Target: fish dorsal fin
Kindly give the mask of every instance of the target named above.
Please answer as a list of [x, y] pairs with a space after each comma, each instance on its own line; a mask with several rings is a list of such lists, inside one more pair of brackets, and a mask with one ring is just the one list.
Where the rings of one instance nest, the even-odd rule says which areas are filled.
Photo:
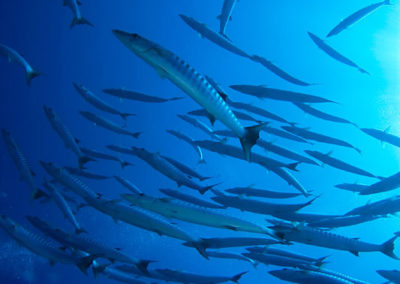
[[357, 251], [351, 251], [349, 252], [355, 255], [355, 256], [359, 256], [359, 252]]

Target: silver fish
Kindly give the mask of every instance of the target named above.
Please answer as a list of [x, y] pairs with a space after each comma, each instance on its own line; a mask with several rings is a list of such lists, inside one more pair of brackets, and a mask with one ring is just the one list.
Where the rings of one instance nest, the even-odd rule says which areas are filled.
[[71, 10], [74, 14], [74, 17], [70, 25], [71, 30], [75, 25], [82, 25], [84, 24], [93, 27], [93, 24], [91, 23], [83, 17], [82, 17], [79, 6], [81, 3], [77, 0], [64, 0], [64, 4], [62, 5], [66, 6], [71, 9]]
[[133, 91], [128, 90], [121, 88], [109, 88], [107, 89], [103, 89], [103, 92], [110, 95], [117, 97], [121, 99], [127, 99], [137, 101], [152, 103], [163, 103], [171, 101], [179, 100], [183, 99], [183, 97], [163, 98], [149, 95]]

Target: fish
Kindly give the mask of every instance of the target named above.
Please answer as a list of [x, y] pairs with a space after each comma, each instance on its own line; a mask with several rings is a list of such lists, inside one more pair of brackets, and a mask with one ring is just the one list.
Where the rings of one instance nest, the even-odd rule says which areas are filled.
[[92, 270], [95, 277], [96, 279], [98, 275], [99, 274], [103, 274], [109, 279], [115, 280], [122, 283], [139, 284], [145, 284], [147, 283], [139, 280], [138, 280], [136, 275], [132, 275], [121, 271], [112, 267], [102, 264], [97, 263], [99, 262], [94, 262], [92, 266]]
[[89, 103], [98, 109], [111, 114], [119, 115], [123, 120], [125, 120], [130, 116], [134, 116], [137, 114], [128, 113], [124, 113], [118, 110], [97, 96], [83, 85], [78, 85], [77, 83], [73, 83], [73, 85], [77, 92]]
[[[225, 248], [240, 247], [251, 246], [249, 245], [256, 246], [267, 246], [275, 244], [280, 244], [280, 242], [272, 239], [263, 238], [247, 237], [231, 237], [227, 238], [201, 238], [202, 246], [206, 249], [218, 249]], [[194, 245], [191, 243], [183, 243], [184, 246], [192, 247]]]
[[321, 111], [314, 108], [308, 104], [300, 103], [294, 103], [295, 107], [296, 106], [305, 112], [313, 116], [324, 120], [340, 123], [350, 124], [354, 126], [358, 127], [356, 124], [346, 119], [341, 118], [337, 116], [332, 115]]
[[232, 20], [232, 13], [236, 5], [237, 1], [238, 0], [224, 0], [223, 7], [222, 5], [221, 13], [217, 18], [220, 22], [220, 27], [219, 32], [222, 36], [227, 37], [225, 33], [228, 22]]
[[337, 35], [365, 17], [369, 14], [373, 12], [380, 7], [384, 5], [391, 5], [391, 4], [390, 0], [385, 0], [367, 6], [362, 8], [363, 9], [358, 10], [342, 20], [328, 33], [326, 37], [328, 38], [332, 36]]
[[120, 262], [132, 264], [136, 266], [140, 270], [145, 273], [147, 272], [147, 266], [152, 261], [141, 260], [127, 255], [117, 249], [111, 248], [100, 242], [94, 239], [84, 236], [79, 236], [70, 234], [60, 229], [54, 227], [37, 217], [31, 216], [26, 217], [30, 223], [36, 228], [44, 234], [47, 235], [63, 245], [71, 248], [76, 249], [87, 252], [91, 255], [98, 257], [105, 258], [113, 262], [117, 261]]
[[355, 150], [359, 153], [361, 153], [361, 150], [355, 147], [349, 143], [345, 141], [332, 137], [314, 132], [312, 131], [308, 128], [304, 128], [293, 126], [283, 126], [280, 128], [282, 128], [287, 131], [299, 136], [305, 139], [316, 141], [328, 144], [337, 145], [339, 146], [351, 148]]
[[35, 70], [21, 54], [12, 48], [3, 44], [0, 44], [0, 55], [1, 55], [7, 58], [9, 62], [13, 61], [20, 65], [24, 68], [25, 72], [26, 80], [27, 85], [30, 86], [31, 80], [41, 75], [41, 72]]
[[159, 191], [166, 195], [176, 199], [202, 207], [206, 208], [219, 209], [224, 209], [225, 207], [218, 204], [201, 199], [198, 198], [175, 190], [167, 189], [159, 189]]
[[323, 219], [319, 221], [316, 221], [308, 223], [308, 226], [312, 227], [325, 228], [329, 228], [329, 229], [342, 227], [351, 226], [372, 221], [378, 218], [378, 216], [359, 215], [356, 215], [352, 216], [342, 216], [330, 218]]
[[256, 97], [260, 99], [269, 99], [274, 100], [291, 102], [312, 103], [335, 103], [335, 102], [324, 98], [312, 95], [301, 93], [284, 90], [265, 87], [266, 86], [244, 85], [231, 85], [230, 88], [244, 94], [249, 95]]
[[324, 164], [326, 164], [338, 169], [348, 172], [354, 173], [360, 175], [373, 178], [377, 178], [377, 176], [369, 172], [342, 161], [338, 159], [331, 156], [331, 152], [330, 152], [326, 154], [316, 151], [309, 150], [305, 150], [306, 153], [311, 156], [320, 161]]
[[157, 272], [165, 276], [170, 281], [182, 283], [202, 284], [213, 283], [221, 283], [231, 281], [237, 283], [243, 275], [248, 272], [242, 272], [237, 274], [233, 276], [208, 276], [201, 274], [195, 274], [187, 272], [168, 269], [156, 269]]
[[392, 134], [388, 133], [389, 128], [383, 131], [375, 129], [369, 128], [360, 128], [360, 130], [369, 135], [381, 141], [381, 142], [385, 142], [395, 146], [398, 147], [400, 147], [400, 137], [396, 136]]
[[362, 284], [370, 284], [370, 282], [363, 281], [343, 273], [338, 272], [324, 268], [320, 267], [311, 266], [307, 268], [310, 271], [321, 273], [335, 277], [336, 277], [342, 280], [349, 281], [345, 283]]
[[212, 138], [218, 141], [224, 141], [224, 139], [215, 134], [213, 129], [212, 129], [204, 123], [201, 121], [186, 115], [179, 114], [178, 117], [184, 121], [201, 130]]
[[248, 187], [236, 187], [224, 190], [226, 192], [239, 195], [254, 197], [273, 198], [280, 199], [297, 197], [301, 194], [297, 193], [281, 192], [265, 190], [266, 189], [258, 189], [250, 186]]
[[380, 275], [385, 278], [390, 282], [396, 283], [400, 283], [400, 271], [395, 269], [391, 270], [377, 270], [376, 272]]
[[400, 196], [396, 195], [396, 196], [391, 197], [381, 200], [374, 202], [370, 202], [362, 206], [354, 208], [345, 214], [345, 216], [351, 216], [356, 215], [373, 217], [376, 216], [385, 216], [390, 214], [394, 214], [400, 211]]
[[45, 182], [44, 185], [46, 189], [50, 192], [50, 195], [52, 199], [56, 204], [63, 214], [66, 219], [74, 226], [76, 235], [77, 234], [84, 233], [88, 232], [86, 230], [82, 228], [71, 208], [70, 206], [62, 194], [58, 189], [54, 183], [50, 182]]
[[51, 265], [57, 263], [70, 264], [75, 265], [85, 274], [87, 274], [86, 271], [89, 267], [94, 259], [93, 256], [82, 257], [78, 257], [67, 253], [59, 249], [56, 244], [50, 240], [43, 237], [34, 233], [16, 222], [10, 218], [4, 215], [0, 215], [0, 227], [12, 238], [16, 241], [22, 246], [26, 248], [35, 254], [47, 259]]
[[183, 97], [162, 98], [141, 93], [134, 91], [127, 90], [123, 88], [108, 88], [103, 90], [104, 93], [122, 99], [126, 99], [150, 103], [162, 103], [179, 100], [183, 99]]
[[278, 270], [268, 271], [268, 273], [282, 280], [290, 282], [300, 283], [317, 284], [321, 283], [332, 284], [350, 284], [355, 283], [345, 279], [317, 271], [305, 270], [297, 270], [285, 268], [286, 269]]
[[308, 34], [312, 41], [316, 44], [318, 48], [324, 52], [332, 58], [342, 63], [355, 68], [359, 70], [361, 73], [370, 75], [369, 74], [368, 72], [360, 67], [355, 63], [346, 57], [341, 54], [326, 43], [320, 38], [318, 37], [314, 34], [310, 32], [308, 32]]
[[[190, 115], [204, 117], [208, 118], [212, 126], [214, 125], [216, 120], [214, 116], [210, 115], [205, 109], [196, 109], [198, 110], [194, 110], [187, 113]], [[234, 110], [236, 111], [232, 111], [237, 118], [245, 121], [249, 121], [258, 123], [262, 123], [258, 120], [250, 115], [246, 113], [238, 111]], [[234, 137], [237, 137], [236, 133]], [[230, 131], [233, 133], [235, 132]]]
[[141, 132], [132, 132], [124, 128], [109, 120], [87, 111], [80, 111], [80, 114], [88, 120], [92, 122], [97, 126], [97, 125], [101, 127], [116, 133], [119, 134], [130, 136], [136, 139], [143, 133]]
[[362, 189], [359, 193], [359, 195], [367, 195], [384, 192], [390, 191], [400, 187], [400, 172], [386, 178], [382, 178], [381, 180]]
[[78, 140], [72, 135], [70, 131], [63, 123], [59, 117], [54, 111], [53, 109], [45, 105], [44, 110], [45, 114], [54, 130], [59, 136], [64, 143], [65, 148], [71, 150], [77, 157], [79, 166], [82, 170], [87, 162], [94, 161], [91, 157], [83, 154], [78, 144], [79, 140]]
[[300, 268], [306, 268], [314, 264], [304, 260], [303, 260], [275, 254], [261, 253], [249, 252], [251, 253], [242, 253], [242, 255], [250, 259], [257, 263], [262, 263], [266, 265], [270, 265], [287, 267]]
[[31, 191], [31, 199], [37, 199], [43, 197], [48, 197], [49, 195], [41, 189], [36, 186], [34, 179], [35, 174], [30, 167], [26, 158], [24, 154], [9, 131], [2, 129], [2, 135], [4, 143], [10, 156], [15, 164], [20, 176], [20, 180], [25, 182], [30, 187]]
[[290, 241], [307, 244], [314, 246], [316, 246], [340, 250], [348, 251], [357, 256], [358, 256], [359, 252], [371, 252], [375, 251], [380, 252], [394, 259], [398, 259], [394, 252], [394, 243], [397, 238], [397, 235], [382, 244], [374, 244], [361, 241], [357, 238], [350, 238], [335, 234], [327, 231], [309, 227], [303, 224], [293, 224], [285, 222], [273, 220], [268, 220], [274, 225], [269, 227], [271, 230], [275, 231], [275, 235], [282, 240]]
[[368, 185], [353, 183], [341, 183], [343, 184], [339, 184], [335, 185], [335, 187], [341, 189], [350, 191], [355, 192], [361, 192], [367, 188], [368, 186]]
[[319, 214], [309, 213], [289, 212], [282, 212], [274, 216], [280, 219], [285, 220], [292, 222], [307, 223], [312, 223], [317, 222], [331, 218], [344, 217], [341, 215], [333, 215]]
[[[155, 198], [145, 195], [122, 194], [121, 197], [129, 202], [134, 206], [157, 213], [167, 218], [172, 218], [195, 224], [223, 229], [227, 229], [235, 231], [249, 232], [270, 235], [269, 230], [256, 224], [243, 219], [223, 214], [222, 212], [191, 205], [188, 203], [179, 203], [170, 199], [160, 198]], [[194, 246], [204, 247], [200, 239], [197, 243], [193, 243]]]
[[204, 181], [205, 180], [210, 179], [210, 177], [206, 177], [201, 175], [194, 170], [192, 169], [188, 166], [170, 157], [164, 156], [166, 155], [161, 155], [161, 157], [168, 161], [170, 163], [182, 172], [192, 178], [196, 178], [200, 181]]
[[110, 178], [110, 177], [89, 172], [79, 169], [71, 167], [66, 167], [68, 166], [64, 167], [69, 173], [76, 176], [83, 177], [90, 179], [98, 180], [102, 180]]
[[188, 64], [170, 51], [142, 37], [135, 33], [133, 34], [118, 30], [113, 30], [114, 35], [129, 49], [138, 56], [154, 68], [162, 78], [167, 78], [204, 108], [210, 115], [219, 120], [236, 134], [240, 140], [246, 160], [250, 160], [250, 155], [251, 149], [259, 137], [259, 132], [263, 125], [261, 124], [244, 128], [229, 107], [223, 100], [217, 92], [201, 74]]
[[80, 2], [77, 0], [64, 0], [64, 4], [62, 5], [66, 6], [71, 9], [71, 10], [74, 14], [74, 17], [70, 25], [70, 29], [77, 25], [82, 25], [84, 24], [93, 27], [93, 24], [83, 17], [82, 16], [79, 8]]
[[215, 186], [215, 185], [204, 186], [200, 185], [195, 182], [191, 180], [182, 172], [172, 164], [166, 160], [158, 153], [152, 153], [143, 148], [138, 148], [133, 146], [130, 148], [124, 148], [117, 146], [111, 145], [106, 146], [111, 150], [119, 152], [136, 156], [144, 161], [154, 169], [176, 182], [179, 187], [183, 185], [187, 187], [199, 191], [202, 195], [207, 191]]
[[122, 169], [123, 169], [128, 166], [132, 166], [133, 165], [129, 162], [122, 159], [106, 153], [95, 149], [86, 148], [84, 147], [80, 147], [81, 151], [86, 155], [91, 157], [94, 158], [112, 161], [116, 161], [116, 162], [120, 163]]
[[174, 130], [168, 129], [166, 132], [187, 143], [191, 146], [192, 146], [195, 151], [198, 155], [199, 157], [199, 161], [196, 163], [199, 164], [205, 164], [206, 162], [201, 148], [195, 144], [193, 139], [187, 136], [180, 132]]
[[309, 144], [313, 144], [312, 143], [303, 138], [288, 132], [280, 129], [267, 126], [262, 129], [263, 131], [273, 135], [276, 136], [289, 140], [291, 140], [297, 142]]
[[134, 184], [127, 179], [123, 177], [119, 176], [114, 176], [115, 180], [117, 180], [119, 183], [132, 192], [138, 194], [143, 194], [143, 191], [141, 190]]
[[229, 252], [213, 251], [207, 251], [208, 256], [211, 258], [230, 259], [244, 261], [248, 262], [256, 266], [257, 264], [255, 261], [243, 255], [233, 253]]

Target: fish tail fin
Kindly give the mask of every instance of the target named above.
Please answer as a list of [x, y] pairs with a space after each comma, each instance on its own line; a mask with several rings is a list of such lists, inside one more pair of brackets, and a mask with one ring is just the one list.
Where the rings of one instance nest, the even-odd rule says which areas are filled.
[[394, 243], [395, 241], [399, 236], [400, 235], [399, 232], [394, 234], [396, 235], [381, 245], [381, 252], [395, 259], [399, 259], [394, 253], [395, 246]]
[[44, 191], [40, 189], [36, 189], [36, 190], [32, 192], [31, 197], [32, 200], [34, 200], [42, 198], [48, 198], [50, 197], [49, 194]]
[[365, 70], [360, 67], [357, 68], [361, 73], [369, 75], [371, 74], [369, 72]]
[[213, 187], [217, 186], [221, 183], [216, 183], [218, 184], [215, 184], [203, 187], [201, 190], [198, 191], [202, 194], [203, 194], [209, 190], [214, 188]]
[[325, 257], [318, 258], [315, 263], [316, 266], [320, 267], [327, 263], [326, 260], [326, 258], [330, 257], [328, 256], [323, 256]]
[[87, 270], [93, 262], [96, 256], [90, 255], [79, 259], [78, 263], [76, 264], [79, 269], [86, 275], [87, 275]]
[[30, 86], [31, 80], [35, 78], [36, 77], [37, 77], [42, 74], [42, 73], [36, 70], [32, 69], [32, 70], [26, 73], [26, 81], [28, 86]]
[[78, 159], [79, 167], [80, 169], [84, 169], [85, 168], [84, 165], [89, 162], [94, 161], [96, 161], [92, 158], [87, 156], [83, 156]]
[[246, 272], [242, 272], [237, 274], [233, 276], [230, 280], [235, 283], [239, 283], [238, 282], [242, 276], [248, 272], [249, 271], [244, 271]]
[[84, 18], [83, 17], [79, 18], [74, 17], [74, 18], [71, 23], [70, 28], [71, 30], [74, 26], [79, 25], [83, 25], [83, 24], [93, 27], [93, 24]]
[[136, 139], [140, 138], [138, 137], [143, 133], [141, 132], [133, 132], [135, 133], [131, 133], [131, 136]]
[[80, 235], [78, 234], [84, 233], [88, 233], [87, 230], [86, 230], [82, 228], [79, 228], [75, 229], [75, 234]]
[[359, 148], [353, 147], [353, 149], [359, 153], [361, 156], [362, 152]]
[[202, 256], [208, 260], [209, 260], [209, 258], [206, 251], [206, 248], [203, 241], [201, 240], [198, 241], [186, 242], [195, 248]]
[[136, 116], [136, 114], [130, 113], [121, 113], [120, 115], [123, 120], [127, 120], [128, 117], [132, 116]]
[[121, 161], [120, 164], [122, 169], [123, 169], [128, 166], [132, 166], [133, 164], [129, 162], [125, 161]]
[[241, 145], [245, 155], [246, 160], [250, 162], [250, 157], [251, 149], [256, 143], [259, 137], [259, 133], [262, 128], [268, 123], [264, 122], [254, 126], [248, 127], [245, 128], [245, 135], [241, 138], [240, 139]]
[[170, 98], [166, 101], [174, 101], [183, 99], [183, 97], [173, 97], [171, 98]]
[[300, 160], [299, 162], [289, 163], [291, 164], [286, 164], [285, 167], [289, 169], [294, 171], [298, 171], [297, 167], [300, 163], [301, 164]]
[[140, 260], [137, 264], [136, 262], [136, 267], [142, 272], [145, 274], [149, 274], [148, 270], [147, 269], [148, 265], [151, 263], [156, 262], [153, 260]]

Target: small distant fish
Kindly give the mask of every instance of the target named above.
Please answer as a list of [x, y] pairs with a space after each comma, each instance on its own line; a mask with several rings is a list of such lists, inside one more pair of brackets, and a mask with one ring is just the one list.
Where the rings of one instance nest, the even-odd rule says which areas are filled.
[[[265, 238], [245, 237], [229, 237], [227, 238], [202, 238], [200, 242], [201, 242], [204, 248], [208, 249], [212, 249], [231, 248], [236, 247], [257, 246], [267, 246], [275, 244], [279, 244], [279, 241], [274, 240]], [[184, 243], [185, 246], [193, 247], [193, 244], [189, 243]]]
[[170, 157], [168, 157], [164, 155], [161, 156], [165, 159], [181, 171], [191, 177], [199, 179], [201, 181], [203, 181], [208, 179], [211, 177], [205, 177], [201, 175], [194, 170], [192, 169], [188, 166]]
[[163, 98], [152, 96], [137, 92], [128, 90], [121, 88], [109, 88], [107, 89], [103, 89], [103, 92], [110, 95], [117, 97], [121, 99], [127, 99], [137, 101], [152, 103], [163, 103], [171, 101], [179, 100], [183, 99], [183, 97]]
[[63, 123], [53, 109], [47, 106], [44, 106], [44, 111], [52, 127], [60, 137], [64, 143], [65, 148], [69, 149], [74, 152], [78, 159], [79, 167], [84, 169], [84, 165], [88, 162], [95, 160], [83, 154], [78, 144], [79, 141], [72, 135], [70, 131]]
[[80, 114], [88, 120], [99, 126], [116, 133], [130, 136], [136, 139], [140, 136], [141, 132], [132, 132], [124, 128], [109, 120], [87, 111], [80, 111]]
[[62, 5], [66, 6], [71, 9], [71, 10], [74, 14], [74, 17], [71, 23], [70, 27], [71, 29], [76, 25], [80, 25], [85, 24], [90, 26], [93, 27], [93, 24], [89, 22], [89, 21], [82, 17], [79, 7], [81, 4], [79, 0], [64, 0], [64, 4]]
[[187, 143], [191, 146], [192, 146], [194, 150], [195, 150], [199, 157], [199, 159], [198, 164], [202, 164], [206, 163], [203, 153], [201, 148], [195, 144], [193, 139], [177, 131], [173, 130], [166, 130], [166, 132]]
[[180, 271], [168, 269], [156, 269], [157, 272], [167, 277], [166, 280], [175, 282], [184, 283], [202, 284], [209, 283], [221, 283], [231, 281], [238, 284], [239, 279], [247, 272], [243, 272], [233, 276], [209, 276]]
[[390, 282], [395, 283], [400, 283], [400, 271], [398, 270], [392, 269], [394, 270], [377, 270], [376, 272], [380, 275], [385, 278]]
[[125, 120], [130, 116], [135, 116], [135, 114], [127, 113], [123, 113], [118, 110], [107, 103], [97, 96], [83, 85], [79, 85], [75, 83], [73, 83], [73, 85], [79, 94], [88, 102], [97, 108], [103, 111], [121, 116], [122, 119]]
[[396, 189], [396, 188], [400, 187], [400, 172], [397, 173], [387, 178], [383, 178], [379, 181], [373, 184], [368, 186], [359, 192], [360, 195], [366, 195], [378, 193], [385, 192]]
[[358, 126], [354, 123], [348, 120], [329, 114], [316, 109], [307, 104], [299, 103], [295, 103], [293, 104], [302, 110], [306, 113], [310, 114], [316, 117], [320, 118], [324, 120], [340, 123], [344, 123], [351, 124], [357, 127]]
[[253, 197], [274, 198], [280, 199], [296, 197], [300, 195], [299, 193], [291, 193], [283, 192], [271, 191], [263, 189], [259, 189], [251, 187], [236, 187], [234, 188], [224, 190], [226, 191], [226, 192], [235, 194]]
[[223, 7], [222, 5], [221, 13], [217, 18], [220, 22], [220, 27], [219, 32], [222, 36], [227, 37], [225, 33], [228, 22], [232, 20], [232, 13], [237, 2], [237, 0], [224, 0]]
[[363, 132], [381, 141], [381, 142], [385, 142], [393, 145], [397, 147], [400, 147], [400, 137], [393, 135], [388, 133], [388, 129], [387, 129], [384, 131], [379, 130], [370, 128], [360, 128]]
[[[199, 109], [197, 110], [196, 110], [188, 112], [189, 115], [205, 117], [207, 117], [213, 126], [216, 120], [215, 117], [211, 115], [204, 109]], [[235, 110], [236, 111], [232, 111], [237, 118], [242, 120], [254, 122], [258, 123], [262, 123], [258, 120], [254, 118], [250, 115], [243, 112], [242, 112]], [[236, 135], [235, 133], [235, 137], [237, 137]], [[234, 133], [233, 130], [232, 133]]]
[[391, 5], [390, 0], [385, 0], [367, 6], [355, 12], [344, 19], [329, 32], [326, 37], [330, 37], [338, 34], [368, 15], [369, 14], [373, 12], [380, 7], [384, 5]]
[[91, 157], [94, 158], [107, 160], [119, 162], [123, 170], [126, 166], [132, 166], [132, 164], [131, 163], [119, 158], [109, 154], [93, 149], [86, 148], [84, 147], [80, 147], [82, 152], [86, 155]]
[[368, 186], [368, 185], [359, 184], [355, 183], [343, 183], [341, 184], [335, 185], [336, 188], [342, 189], [354, 192], [361, 192], [365, 190]]
[[214, 133], [214, 130], [201, 121], [191, 117], [187, 115], [178, 114], [178, 117], [184, 121], [201, 130], [212, 138], [218, 141], [222, 141], [223, 139]]
[[83, 177], [90, 179], [98, 180], [102, 180], [110, 178], [109, 176], [106, 176], [92, 173], [79, 169], [71, 167], [64, 167], [69, 173], [76, 176]]
[[355, 63], [341, 54], [335, 50], [321, 39], [309, 31], [308, 34], [313, 42], [323, 51], [332, 58], [342, 63], [355, 68], [359, 70], [360, 72], [365, 74], [369, 74], [368, 72], [360, 67]]
[[262, 253], [251, 252], [249, 253], [242, 253], [242, 255], [251, 259], [255, 262], [264, 263], [262, 264], [268, 265], [281, 266], [285, 267], [302, 268], [306, 268], [313, 265], [313, 263], [300, 259], [274, 254]]
[[261, 99], [270, 99], [275, 100], [292, 102], [311, 103], [334, 103], [333, 101], [320, 97], [312, 95], [301, 93], [284, 90], [269, 88], [263, 86], [247, 85], [230, 85], [231, 88], [244, 94], [254, 96]]
[[330, 153], [326, 154], [317, 151], [305, 150], [306, 153], [315, 158], [323, 163], [344, 171], [353, 173], [373, 178], [377, 178], [377, 176], [371, 173], [359, 168], [342, 161], [336, 158], [332, 157]]
[[179, 191], [168, 189], [160, 189], [158, 190], [166, 195], [185, 202], [191, 203], [191, 204], [206, 208], [219, 209], [223, 209], [227, 207], [225, 207], [218, 204], [207, 201], [193, 196], [188, 194], [183, 193]]
[[0, 55], [2, 55], [7, 58], [9, 62], [13, 61], [20, 65], [25, 69], [26, 77], [26, 82], [28, 86], [29, 86], [32, 79], [40, 75], [41, 73], [34, 69], [27, 61], [22, 55], [13, 49], [3, 44], [0, 44]]
[[134, 184], [125, 178], [124, 178], [120, 176], [114, 176], [115, 179], [122, 185], [126, 188], [130, 190], [132, 192], [138, 194], [143, 194], [142, 190], [141, 190]]

